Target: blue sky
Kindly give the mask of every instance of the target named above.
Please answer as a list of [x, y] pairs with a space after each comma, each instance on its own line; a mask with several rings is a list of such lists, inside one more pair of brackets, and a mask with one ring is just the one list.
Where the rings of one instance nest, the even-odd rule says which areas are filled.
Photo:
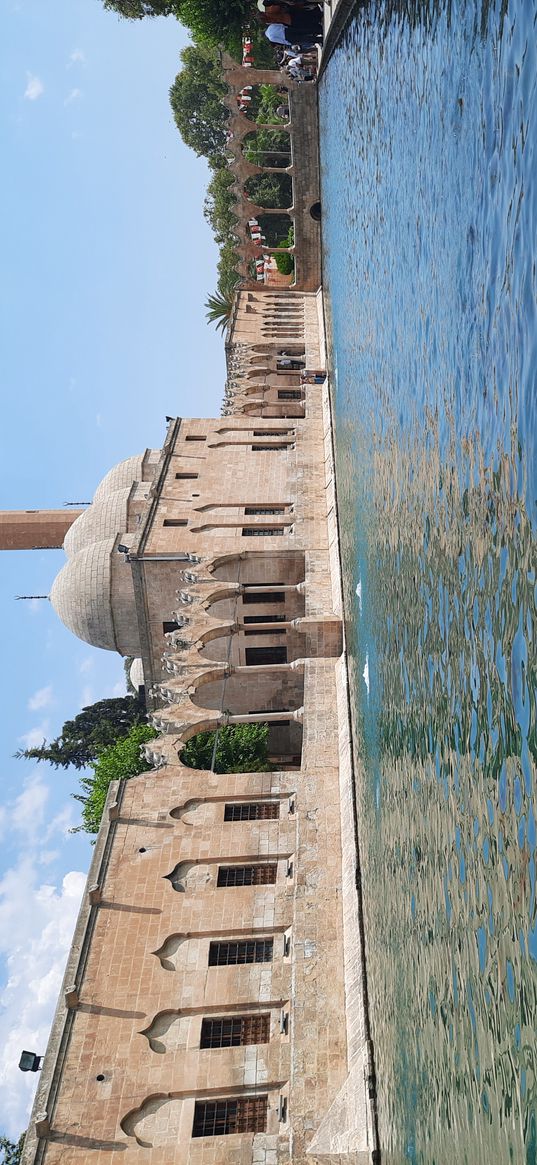
[[[4, 0], [0, 49], [3, 259], [0, 287], [0, 363], [2, 375], [2, 461], [0, 509], [52, 507], [90, 499], [101, 477], [118, 460], [163, 441], [166, 414], [218, 416], [225, 371], [222, 339], [205, 323], [204, 299], [215, 288], [217, 252], [201, 211], [208, 175], [204, 162], [184, 147], [171, 117], [167, 92], [179, 68], [179, 52], [187, 42], [185, 31], [172, 19], [127, 23], [104, 11], [99, 0]], [[15, 602], [15, 594], [46, 594], [65, 557], [57, 551], [2, 554], [0, 574], [3, 637], [3, 723], [0, 807], [0, 1130], [15, 1138], [26, 1126], [36, 1078], [16, 1068], [22, 1047], [43, 1053], [90, 859], [86, 838], [68, 833], [77, 820], [76, 775], [12, 759], [16, 748], [54, 736], [85, 703], [125, 691], [121, 659], [76, 641], [60, 624], [47, 602]]]

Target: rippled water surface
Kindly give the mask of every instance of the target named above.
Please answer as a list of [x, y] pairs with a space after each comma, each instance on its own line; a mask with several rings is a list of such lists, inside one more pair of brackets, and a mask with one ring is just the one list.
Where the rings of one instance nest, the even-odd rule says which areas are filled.
[[368, 968], [383, 1161], [427, 1165], [527, 1165], [537, 1162], [537, 911], [535, 879], [537, 471], [536, 156], [537, 128], [535, 8], [520, 1], [489, 10], [454, 2], [448, 8], [361, 8], [330, 62], [320, 87], [325, 266], [337, 436], [338, 481], [356, 742]]

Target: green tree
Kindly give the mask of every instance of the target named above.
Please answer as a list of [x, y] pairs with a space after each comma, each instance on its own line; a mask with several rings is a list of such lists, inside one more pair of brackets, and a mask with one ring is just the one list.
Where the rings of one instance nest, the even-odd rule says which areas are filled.
[[13, 1142], [4, 1136], [0, 1136], [0, 1152], [2, 1155], [0, 1159], [0, 1165], [19, 1165], [22, 1155], [26, 1133], [22, 1132], [17, 1142]]
[[216, 735], [216, 751], [213, 771], [217, 773], [244, 772], [263, 772], [270, 771], [270, 765], [268, 761], [268, 725], [260, 723], [225, 726], [216, 732], [206, 732], [198, 733], [189, 740], [180, 754], [180, 760], [191, 768], [211, 770]]
[[178, 15], [178, 5], [175, 0], [103, 0], [105, 9], [117, 13], [125, 19], [137, 20], [147, 17]]
[[291, 206], [292, 200], [292, 181], [290, 175], [286, 174], [279, 175], [270, 173], [250, 176], [245, 185], [245, 191], [250, 199], [261, 207], [268, 209], [285, 209]]
[[184, 141], [197, 155], [206, 157], [211, 165], [218, 167], [224, 164], [223, 152], [226, 140], [226, 126], [228, 111], [221, 101], [227, 92], [227, 87], [223, 80], [218, 51], [209, 44], [196, 43], [188, 46], [181, 53], [182, 68], [170, 90], [170, 101], [175, 122]]
[[207, 308], [206, 317], [209, 323], [214, 323], [217, 331], [224, 331], [230, 318], [234, 300], [234, 291], [229, 295], [225, 295], [218, 293], [209, 294], [204, 306]]
[[73, 719], [64, 724], [60, 735], [48, 744], [45, 740], [42, 746], [18, 751], [15, 756], [40, 761], [47, 761], [57, 768], [73, 766], [78, 769], [85, 768], [107, 747], [126, 735], [133, 725], [145, 722], [145, 710], [139, 699], [131, 695], [99, 701], [85, 708]]
[[242, 34], [254, 20], [251, 0], [177, 0], [177, 10], [180, 21], [190, 29], [196, 41], [212, 45], [216, 47], [223, 45], [236, 53], [238, 43]]
[[128, 734], [104, 750], [92, 764], [93, 774], [80, 777], [80, 785], [83, 792], [79, 794], [73, 794], [74, 798], [82, 803], [82, 824], [72, 832], [86, 832], [93, 834], [98, 832], [109, 787], [112, 781], [127, 779], [148, 770], [152, 767], [145, 759], [141, 751], [141, 745], [157, 736], [157, 732], [149, 724], [135, 724], [130, 730]]
[[246, 158], [255, 165], [285, 167], [289, 165], [291, 160], [289, 136], [287, 132], [269, 129], [261, 129], [248, 135], [245, 139], [243, 151]]
[[207, 187], [207, 196], [204, 202], [204, 216], [212, 227], [216, 241], [220, 246], [227, 241], [236, 228], [238, 220], [235, 212], [236, 206], [233, 186], [235, 179], [233, 174], [226, 165], [216, 170]]

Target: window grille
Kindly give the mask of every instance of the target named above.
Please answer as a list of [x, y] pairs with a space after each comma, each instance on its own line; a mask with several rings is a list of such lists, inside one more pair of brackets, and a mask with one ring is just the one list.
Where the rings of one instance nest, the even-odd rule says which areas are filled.
[[225, 942], [210, 942], [208, 964], [209, 966], [236, 965], [271, 962], [273, 958], [273, 938], [261, 940], [245, 940]]
[[265, 647], [254, 647], [245, 649], [245, 662], [247, 666], [258, 665], [265, 665], [287, 663], [287, 650], [285, 646], [269, 646]]
[[283, 437], [294, 436], [294, 429], [276, 430], [267, 429], [265, 430], [253, 430], [253, 437], [262, 437], [266, 438], [271, 437]]
[[270, 628], [260, 629], [258, 628], [254, 630], [252, 629], [243, 631], [245, 637], [257, 636], [278, 635], [282, 635], [286, 634], [285, 630], [279, 630], [276, 628]]
[[266, 592], [250, 593], [246, 590], [243, 594], [243, 604], [274, 603], [285, 603], [285, 592]]
[[268, 506], [246, 506], [244, 510], [245, 515], [277, 515], [285, 512], [285, 507], [283, 506], [272, 507]]
[[218, 1136], [254, 1132], [264, 1132], [266, 1128], [268, 1097], [266, 1095], [257, 1097], [234, 1099], [222, 1099], [210, 1101], [195, 1101], [194, 1115], [192, 1137]]
[[278, 819], [280, 814], [280, 804], [278, 801], [257, 803], [251, 802], [225, 804], [224, 811], [224, 822]]
[[234, 887], [251, 886], [275, 884], [277, 873], [277, 864], [263, 864], [239, 866], [220, 866], [218, 870], [217, 887]]
[[244, 617], [244, 624], [273, 623], [281, 622], [285, 621], [285, 614], [277, 613], [275, 614], [257, 615]]
[[258, 536], [283, 536], [286, 531], [284, 527], [275, 527], [271, 528], [266, 526], [261, 526], [257, 527], [242, 527], [242, 535], [254, 537]]
[[299, 390], [278, 390], [278, 400], [302, 400], [302, 392]]
[[202, 1020], [200, 1043], [200, 1049], [223, 1048], [265, 1043], [269, 1042], [270, 1026], [270, 1014], [212, 1018]]
[[281, 451], [290, 449], [293, 447], [291, 443], [287, 444], [258, 445], [251, 445], [252, 451]]

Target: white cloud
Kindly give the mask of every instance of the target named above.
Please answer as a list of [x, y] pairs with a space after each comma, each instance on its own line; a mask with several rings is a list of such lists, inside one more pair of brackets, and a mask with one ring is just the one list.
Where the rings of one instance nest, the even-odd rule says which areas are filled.
[[40, 882], [36, 862], [25, 856], [16, 867], [8, 870], [0, 883], [0, 951], [6, 960], [7, 980], [0, 993], [0, 1090], [2, 1094], [2, 1123], [8, 1136], [15, 1139], [26, 1126], [37, 1080], [33, 1074], [18, 1072], [17, 1067], [22, 1048], [44, 1053], [85, 882], [85, 875], [77, 871], [67, 872], [60, 886]]
[[26, 748], [29, 749], [40, 746], [47, 737], [49, 726], [49, 721], [45, 720], [38, 726], [29, 730], [29, 731], [18, 738], [19, 742]]
[[96, 415], [96, 423], [97, 427], [102, 427], [102, 414], [98, 413]]
[[44, 85], [39, 77], [28, 72], [27, 73], [27, 85], [24, 94], [24, 98], [31, 101], [34, 101], [42, 95], [44, 91]]
[[53, 690], [51, 684], [38, 690], [29, 698], [28, 705], [29, 710], [34, 711], [39, 710], [48, 706], [52, 703], [53, 697]]
[[85, 61], [85, 55], [83, 51], [84, 50], [76, 49], [69, 55], [69, 62], [68, 67], [70, 67], [74, 64], [83, 64]]
[[66, 97], [64, 101], [64, 106], [67, 106], [79, 99], [82, 95], [82, 91], [78, 88], [73, 88]]
[[94, 669], [94, 658], [90, 656], [84, 658], [81, 662], [79, 666], [79, 670], [81, 674], [86, 674]]
[[48, 785], [44, 782], [39, 773], [37, 773], [26, 781], [23, 791], [15, 801], [10, 811], [10, 823], [13, 829], [31, 839], [37, 839], [42, 829], [45, 817], [45, 809], [50, 793]]

